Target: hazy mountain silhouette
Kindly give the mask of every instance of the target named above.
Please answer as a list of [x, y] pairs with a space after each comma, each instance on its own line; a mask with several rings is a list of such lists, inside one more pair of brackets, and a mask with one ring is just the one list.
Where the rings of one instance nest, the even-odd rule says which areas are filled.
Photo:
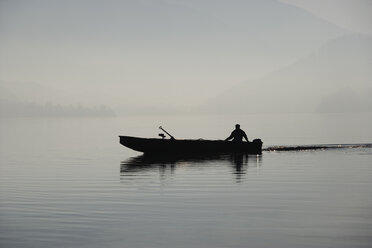
[[3, 9], [0, 14], [0, 39], [4, 56], [1, 72], [2, 80], [31, 81], [76, 93], [84, 104], [95, 104], [96, 101], [120, 109], [155, 108], [163, 109], [170, 105], [175, 106], [194, 106], [236, 83], [246, 79], [256, 78], [297, 60], [345, 31], [334, 25], [315, 17], [304, 10], [272, 0], [193, 1], [163, 0], [141, 1], [136, 0], [120, 1], [75, 1], [11, 1], [2, 3]]
[[227, 91], [207, 101], [200, 107], [201, 111], [210, 112], [232, 113], [253, 112], [309, 112], [318, 111], [327, 112], [360, 111], [372, 111], [371, 91], [372, 65], [372, 37], [360, 35], [350, 35], [333, 40], [322, 47], [316, 52], [283, 69], [257, 80], [253, 80], [239, 84]]
[[343, 112], [372, 112], [372, 86], [369, 88], [364, 89], [366, 90], [361, 90], [357, 91], [349, 87], [342, 88], [335, 91], [335, 92], [328, 95], [322, 98], [320, 104], [316, 108], [316, 112], [327, 113], [334, 112], [332, 113]]
[[[136, 0], [118, 1], [106, 1], [92, 0], [88, 3], [77, 1], [68, 0], [61, 2], [55, 2], [52, 6], [44, 5], [40, 2], [34, 2], [22, 1], [22, 7], [15, 5], [5, 11], [1, 12], [3, 20], [10, 20], [1, 25], [1, 33], [5, 35], [1, 40], [8, 40], [17, 36], [22, 37], [35, 38], [40, 35], [48, 34], [46, 41], [64, 39], [69, 36], [76, 38], [75, 41], [88, 40], [93, 43], [122, 37], [124, 42], [132, 41], [136, 43], [140, 40], [144, 44], [149, 41], [160, 40], [174, 41], [173, 39], [191, 40], [195, 41], [199, 37], [222, 38], [226, 41], [234, 39], [233, 35], [245, 36], [248, 40], [256, 39], [253, 35], [275, 36], [280, 33], [279, 39], [288, 40], [288, 36], [296, 36], [299, 40], [290, 40], [292, 44], [301, 45], [299, 41], [305, 41], [306, 46], [317, 40], [321, 42], [325, 39], [340, 33], [341, 29], [314, 16], [299, 8], [273, 0], [232, 0], [227, 2], [219, 0], [189, 1], [167, 0], [140, 1]], [[28, 17], [28, 23], [23, 23], [21, 16]], [[221, 41], [214, 39], [213, 42], [221, 43]], [[314, 37], [315, 32], [318, 37]]]

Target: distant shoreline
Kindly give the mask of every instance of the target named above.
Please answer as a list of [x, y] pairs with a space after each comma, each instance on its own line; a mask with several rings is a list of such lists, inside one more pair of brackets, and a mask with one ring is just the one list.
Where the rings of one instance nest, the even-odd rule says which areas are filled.
[[38, 103], [7, 102], [6, 102], [2, 102], [0, 106], [0, 118], [25, 117], [115, 117], [116, 113], [110, 108], [103, 105], [96, 106], [92, 107], [87, 107], [80, 105], [63, 105], [51, 103], [40, 104]]

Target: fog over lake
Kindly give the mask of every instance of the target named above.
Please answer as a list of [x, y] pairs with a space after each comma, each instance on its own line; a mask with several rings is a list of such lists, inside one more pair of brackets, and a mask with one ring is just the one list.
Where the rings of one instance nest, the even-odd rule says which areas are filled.
[[[138, 1], [96, 1], [16, 1], [5, 1], [1, 3], [0, 39], [0, 100], [2, 104], [2, 116], [14, 110], [16, 104], [58, 104], [64, 107], [80, 105], [87, 108], [105, 106], [118, 114], [181, 113], [213, 112], [223, 114], [233, 112], [253, 113], [268, 112], [330, 112], [371, 111], [371, 78], [372, 50], [370, 16], [365, 12], [372, 9], [370, 1], [333, 1], [327, 1], [318, 4], [302, 1], [253, 0], [249, 1], [192, 1], [170, 0]], [[341, 102], [347, 96], [347, 106]], [[348, 16], [341, 18], [348, 9]], [[350, 22], [345, 24], [346, 17]]]
[[[0, 247], [239, 247], [370, 247], [372, 240], [372, 166], [372, 2], [367, 0], [123, 0], [20, 1], [0, 1]], [[153, 159], [119, 144], [119, 135], [159, 139], [160, 125], [178, 140], [191, 139], [195, 141], [224, 140], [231, 134], [235, 124], [239, 124], [250, 140], [259, 139], [263, 141], [263, 154], [212, 154], [190, 157]], [[175, 155], [163, 150], [162, 155]]]

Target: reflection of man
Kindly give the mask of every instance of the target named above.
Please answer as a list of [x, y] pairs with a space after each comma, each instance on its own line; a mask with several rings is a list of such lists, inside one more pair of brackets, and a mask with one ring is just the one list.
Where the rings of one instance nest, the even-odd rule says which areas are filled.
[[238, 124], [235, 125], [235, 130], [233, 130], [231, 134], [228, 138], [224, 139], [227, 141], [231, 139], [233, 139], [233, 141], [238, 142], [242, 142], [243, 140], [243, 136], [248, 143], [248, 139], [246, 133], [244, 131], [240, 129], [240, 125]]

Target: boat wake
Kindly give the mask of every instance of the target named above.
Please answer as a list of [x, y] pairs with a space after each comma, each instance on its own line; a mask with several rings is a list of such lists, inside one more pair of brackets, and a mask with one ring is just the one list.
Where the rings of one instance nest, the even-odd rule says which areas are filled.
[[264, 151], [297, 151], [318, 150], [339, 149], [364, 148], [372, 148], [372, 144], [370, 143], [366, 143], [368, 144], [328, 144], [310, 145], [306, 145], [286, 146], [271, 146], [261, 149]]

